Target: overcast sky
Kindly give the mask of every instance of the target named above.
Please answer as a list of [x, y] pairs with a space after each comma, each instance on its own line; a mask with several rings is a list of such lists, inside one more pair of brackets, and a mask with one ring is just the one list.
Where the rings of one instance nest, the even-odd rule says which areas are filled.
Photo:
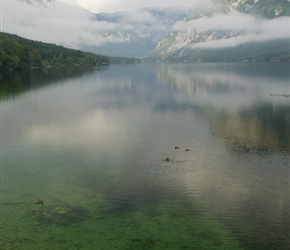
[[131, 11], [145, 7], [191, 7], [197, 0], [58, 0], [67, 3], [78, 5], [92, 12], [114, 12], [127, 10]]

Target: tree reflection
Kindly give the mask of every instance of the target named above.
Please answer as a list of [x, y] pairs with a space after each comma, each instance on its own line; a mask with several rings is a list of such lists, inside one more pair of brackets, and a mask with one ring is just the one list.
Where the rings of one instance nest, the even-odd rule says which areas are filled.
[[280, 106], [276, 107], [270, 104], [254, 106], [252, 109], [245, 109], [233, 114], [225, 110], [221, 111], [216, 111], [213, 109], [207, 112], [207, 116], [213, 129], [213, 134], [219, 138], [226, 140], [226, 145], [232, 149], [253, 151], [262, 150], [289, 151], [290, 149], [289, 143], [290, 139], [290, 130], [289, 126], [290, 116], [290, 111], [288, 107], [284, 106]]
[[0, 89], [0, 100], [10, 98], [23, 93], [30, 90], [40, 88], [46, 86], [50, 84], [55, 84], [60, 82], [66, 79], [71, 79], [79, 77], [86, 74], [90, 74], [96, 71], [106, 70], [109, 66], [103, 66], [93, 67], [89, 66], [85, 67], [79, 67], [57, 67], [36, 69], [27, 71], [16, 72], [12, 74], [0, 75], [1, 82]]

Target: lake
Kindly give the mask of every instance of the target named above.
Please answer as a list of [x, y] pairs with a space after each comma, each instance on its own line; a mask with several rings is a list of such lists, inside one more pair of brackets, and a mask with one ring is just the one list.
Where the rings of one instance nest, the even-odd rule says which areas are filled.
[[[290, 195], [289, 175], [290, 163], [290, 98], [281, 95], [289, 94], [289, 64], [277, 63], [211, 64], [202, 63], [198, 64], [142, 64], [114, 65], [90, 68], [72, 67], [54, 68], [18, 73], [1, 78], [1, 250], [96, 249], [100, 250], [131, 249], [174, 249], [209, 249], [232, 250], [236, 249], [287, 250], [290, 245], [290, 217], [289, 213]], [[34, 203], [37, 199], [44, 200], [44, 205]]]

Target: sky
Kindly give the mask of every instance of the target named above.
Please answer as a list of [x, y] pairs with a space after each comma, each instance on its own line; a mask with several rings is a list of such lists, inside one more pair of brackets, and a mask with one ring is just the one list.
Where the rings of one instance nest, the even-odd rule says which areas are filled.
[[192, 6], [196, 0], [59, 0], [65, 3], [75, 4], [90, 11], [95, 13], [100, 12], [114, 12], [127, 10], [132, 11], [145, 7], [183, 7], [187, 8]]
[[[178, 3], [180, 7], [187, 7], [200, 4], [205, 2], [205, 0], [166, 0], [168, 1], [160, 0], [156, 1], [148, 0], [102, 0], [55, 0], [48, 6], [34, 2], [34, 4], [24, 4], [19, 0], [1, 0], [1, 31], [18, 35], [29, 39], [62, 45], [69, 48], [82, 49], [82, 45], [98, 46], [107, 42], [112, 38], [109, 35], [105, 37], [99, 33], [110, 33], [136, 34], [141, 37], [145, 37], [149, 34], [160, 34], [182, 30], [210, 30], [236, 32], [236, 33], [243, 32], [243, 34], [233, 37], [216, 41], [210, 39], [204, 43], [191, 44], [192, 48], [205, 47], [211, 48], [232, 47], [250, 41], [263, 41], [275, 38], [289, 38], [289, 17], [282, 17], [271, 20], [260, 20], [249, 15], [237, 12], [232, 12], [229, 14], [217, 14], [211, 17], [188, 21], [180, 21], [170, 26], [156, 16], [152, 16], [149, 12], [142, 10], [135, 12], [126, 13], [117, 23], [113, 22], [97, 21], [93, 15], [84, 8], [94, 12], [110, 12], [139, 9], [146, 6], [157, 7], [167, 7], [176, 5]], [[120, 42], [125, 41], [121, 39], [114, 42]], [[82, 8], [78, 7], [81, 3]]]

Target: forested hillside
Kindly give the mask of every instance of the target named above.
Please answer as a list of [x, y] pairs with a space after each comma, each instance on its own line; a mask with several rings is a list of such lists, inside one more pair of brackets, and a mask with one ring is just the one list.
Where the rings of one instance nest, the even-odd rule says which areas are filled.
[[109, 64], [110, 60], [108, 56], [99, 55], [78, 50], [69, 49], [62, 46], [40, 42], [34, 41], [20, 37], [19, 36], [1, 32], [0, 35], [0, 72], [6, 72], [18, 70], [38, 67], [55, 66], [78, 65], [90, 65]]

